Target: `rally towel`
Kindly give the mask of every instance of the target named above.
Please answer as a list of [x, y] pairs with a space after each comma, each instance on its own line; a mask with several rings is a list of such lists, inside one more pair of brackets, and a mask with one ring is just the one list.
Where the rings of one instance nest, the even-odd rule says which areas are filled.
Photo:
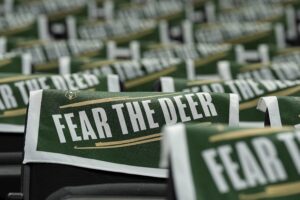
[[114, 74], [118, 75], [123, 84], [125, 91], [153, 91], [153, 84], [158, 81], [161, 76], [171, 76], [178, 77], [187, 78], [189, 69], [181, 59], [175, 58], [169, 57], [171, 58], [146, 58], [138, 60], [125, 60], [121, 61], [115, 60], [89, 59], [72, 59], [68, 71], [75, 72], [80, 72], [90, 74], [94, 74], [100, 76], [105, 76], [109, 74]]
[[242, 65], [225, 61], [225, 62], [221, 61], [218, 66], [218, 71], [221, 78], [225, 80], [239, 79], [243, 79], [266, 80], [295, 80], [299, 79], [300, 75], [300, 66], [297, 62], [281, 62], [263, 63], [259, 63], [244, 65]]
[[170, 77], [162, 77], [160, 80], [161, 91], [166, 92], [173, 92], [177, 91], [190, 92], [211, 92], [230, 93], [234, 93], [239, 95], [240, 103], [240, 125], [245, 125], [264, 126], [264, 114], [256, 109], [256, 107], [260, 97], [267, 96], [279, 95], [286, 96], [296, 96], [300, 95], [300, 80], [293, 81], [267, 80], [255, 81], [251, 79], [245, 79], [225, 81], [213, 80], [199, 80], [191, 81], [184, 79], [178, 79]]
[[266, 113], [266, 122], [265, 120], [266, 125], [270, 125], [272, 127], [280, 127], [286, 125], [294, 126], [298, 128], [300, 127], [299, 120], [299, 116], [300, 112], [299, 108], [300, 102], [300, 97], [296, 96], [287, 97], [285, 96], [271, 96], [269, 97], [262, 97], [259, 101], [257, 108], [259, 110]]
[[[0, 84], [0, 132], [24, 133], [24, 128], [27, 106], [29, 98], [29, 92], [31, 91], [43, 89], [56, 89], [64, 91], [71, 90], [77, 91], [78, 90], [92, 90], [103, 91], [120, 92], [120, 85], [118, 77], [115, 75], [110, 75], [106, 77], [102, 77], [90, 74], [71, 74], [62, 76], [58, 75], [19, 75], [1, 75]], [[66, 97], [70, 98], [74, 98], [75, 93], [68, 93]]]
[[300, 198], [300, 169], [298, 141], [300, 133], [298, 130], [291, 127], [277, 128], [231, 128], [221, 125], [177, 124], [176, 125], [165, 127], [162, 142], [161, 165], [171, 169], [171, 178], [173, 183], [172, 187], [178, 200], [183, 200], [187, 199], [192, 200], [220, 199], [225, 200], [251, 200], [255, 199], [286, 200], [294, 200]]
[[29, 105], [25, 144], [25, 154], [24, 163], [56, 163], [109, 171], [157, 177], [166, 177], [166, 171], [159, 168], [159, 160], [161, 129], [165, 124], [174, 124], [178, 122], [187, 122], [191, 121], [215, 123], [220, 122], [234, 126], [238, 125], [238, 98], [235, 94], [203, 93], [166, 93], [132, 92], [113, 93], [103, 92], [72, 91], [66, 92], [51, 90], [39, 90], [31, 93]]

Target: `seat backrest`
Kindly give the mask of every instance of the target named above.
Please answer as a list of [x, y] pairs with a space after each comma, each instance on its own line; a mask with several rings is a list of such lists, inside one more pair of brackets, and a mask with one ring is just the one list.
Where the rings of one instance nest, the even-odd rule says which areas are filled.
[[142, 176], [132, 175], [121, 173], [108, 172], [108, 171], [95, 170], [71, 166], [56, 164], [44, 163], [32, 163], [23, 166], [22, 184], [23, 186], [22, 191], [24, 195], [24, 200], [33, 200], [44, 199], [52, 193], [57, 190], [63, 187], [70, 186], [75, 186], [96, 184], [119, 183], [164, 183], [166, 179], [158, 178], [154, 178]]
[[[185, 93], [171, 93], [127, 92], [118, 93], [78, 91], [72, 100], [65, 96], [65, 92], [53, 90], [34, 91], [31, 94], [28, 112], [28, 122], [26, 126], [25, 152], [23, 174], [23, 191], [25, 199], [42, 199], [61, 187], [92, 184], [140, 182], [158, 183], [165, 181], [166, 171], [158, 167], [161, 132], [162, 125], [182, 119], [176, 110], [186, 108], [186, 115], [192, 122], [194, 118], [190, 106], [196, 106], [199, 118], [195, 118], [198, 122], [217, 121], [234, 125], [238, 123], [238, 96], [233, 94]], [[67, 116], [72, 116], [72, 124], [77, 123], [76, 137], [69, 135], [75, 132], [69, 132], [70, 122]], [[120, 111], [120, 106], [124, 106], [123, 120]], [[173, 112], [168, 114], [167, 106], [171, 108]], [[189, 95], [194, 96], [192, 100], [188, 101]], [[181, 103], [174, 100], [181, 97]], [[127, 128], [123, 128], [125, 121]], [[91, 138], [85, 136], [90, 133]], [[142, 124], [145, 124], [145, 131]]]
[[22, 133], [13, 133], [1, 132], [0, 135], [0, 152], [20, 152], [20, 154], [23, 150], [24, 144], [24, 134]]

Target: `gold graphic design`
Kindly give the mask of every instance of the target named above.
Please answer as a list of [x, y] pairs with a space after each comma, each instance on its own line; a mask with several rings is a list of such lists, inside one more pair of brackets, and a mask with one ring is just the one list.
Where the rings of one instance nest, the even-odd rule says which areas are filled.
[[[293, 87], [285, 90], [272, 93], [264, 95], [265, 96], [288, 96], [295, 93], [300, 91], [300, 86], [295, 86], [297, 87]], [[241, 103], [240, 104], [240, 110], [242, 110], [250, 108], [257, 106], [257, 103], [260, 98], [261, 97], [257, 98], [253, 100], [247, 102]]]
[[242, 43], [251, 42], [251, 41], [265, 37], [269, 35], [271, 31], [266, 31], [264, 32], [258, 33], [256, 34], [248, 35], [237, 38], [230, 39], [225, 41], [225, 43], [237, 44]]
[[263, 192], [258, 193], [254, 194], [240, 194], [239, 197], [240, 200], [255, 200], [264, 199], [268, 198], [281, 197], [298, 194], [300, 193], [300, 182], [292, 182], [294, 183], [277, 184], [279, 185], [270, 186], [266, 187], [265, 191]]
[[167, 20], [173, 19], [180, 16], [182, 13], [182, 11], [173, 11], [172, 13], [162, 16], [155, 17], [154, 19], [159, 20], [164, 20], [162, 19]]
[[159, 97], [174, 95], [181, 93], [179, 92], [177, 93], [170, 93], [164, 94], [158, 93], [158, 95], [147, 96], [139, 97], [132, 97], [126, 96], [112, 97], [100, 99], [97, 99], [85, 101], [69, 104], [61, 106], [60, 105], [60, 109], [69, 108], [79, 107], [84, 106], [96, 104], [112, 102], [126, 100], [134, 100], [143, 99]]
[[187, 86], [191, 86], [200, 84], [204, 84], [217, 83], [221, 82], [221, 80], [196, 80], [192, 81], [189, 81], [187, 82]]
[[100, 61], [92, 62], [88, 62], [88, 63], [81, 66], [81, 68], [82, 70], [94, 68], [100, 68], [105, 66], [108, 65], [118, 62], [115, 60], [102, 60]]
[[5, 67], [6, 65], [11, 63], [11, 59], [4, 59], [0, 61], [0, 67]]
[[240, 130], [233, 131], [211, 136], [209, 138], [209, 142], [212, 142], [210, 143], [225, 141], [239, 139], [248, 137], [264, 135], [278, 133], [276, 132], [283, 131], [289, 131], [294, 130], [290, 127], [286, 127], [284, 128], [261, 128]]
[[299, 47], [290, 47], [286, 48], [279, 50], [278, 54], [280, 55], [284, 55], [292, 53], [299, 53], [300, 49]]
[[156, 73], [151, 74], [146, 76], [125, 82], [125, 88], [131, 88], [138, 85], [149, 82], [150, 81], [158, 79], [159, 77], [167, 75], [175, 71], [176, 71], [177, 67], [176, 66], [172, 66], [165, 69]]
[[16, 81], [28, 80], [29, 79], [41, 77], [43, 75], [20, 75], [22, 76], [17, 76], [5, 77], [0, 79], [0, 83], [6, 83]]
[[11, 29], [0, 31], [0, 35], [8, 35], [6, 36], [13, 34], [29, 30], [33, 27], [30, 26], [34, 23], [31, 22], [31, 23], [23, 25], [24, 26], [20, 26], [17, 28]]
[[153, 134], [146, 136], [136, 138], [125, 140], [109, 142], [101, 142], [95, 143], [95, 146], [89, 147], [81, 147], [75, 146], [74, 149], [83, 149], [81, 150], [90, 149], [103, 149], [118, 148], [132, 146], [153, 142], [161, 140], [161, 133], [157, 133], [159, 134]]
[[48, 16], [50, 20], [58, 20], [63, 18], [68, 15], [75, 15], [81, 12], [82, 12], [82, 6], [78, 6], [74, 7], [71, 8], [67, 9], [66, 9], [62, 11], [61, 10], [57, 12], [50, 13], [50, 15]]
[[40, 71], [54, 69], [58, 68], [58, 61], [56, 60], [52, 61], [48, 61], [47, 63], [39, 64], [33, 67], [35, 68], [35, 69]]
[[2, 112], [4, 113], [0, 115], [0, 118], [14, 117], [19, 116], [25, 115], [27, 110], [26, 108], [20, 108], [22, 109], [18, 109]]
[[254, 64], [250, 64], [245, 66], [240, 69], [240, 72], [244, 72], [260, 69], [265, 67], [269, 67], [270, 65], [271, 64], [263, 63], [258, 63]]
[[199, 58], [194, 61], [195, 62], [195, 66], [196, 68], [204, 65], [214, 61], [220, 59], [224, 57], [229, 53], [227, 52], [223, 52], [221, 53], [216, 54], [212, 55], [211, 55], [205, 58]]
[[159, 50], [163, 48], [165, 49], [169, 49], [176, 48], [180, 47], [180, 45], [176, 43], [166, 43], [168, 44], [162, 43], [152, 43], [154, 44], [149, 44], [147, 47], [148, 49], [153, 50]]
[[143, 31], [130, 33], [126, 34], [128, 35], [116, 36], [110, 37], [107, 39], [106, 39], [107, 41], [112, 40], [113, 40], [117, 43], [122, 43], [130, 40], [137, 39], [150, 34], [154, 31], [154, 28], [151, 28]]
[[100, 55], [101, 55], [101, 50], [91, 50], [89, 51], [83, 52], [77, 56], [80, 58], [93, 57], [95, 56]]
[[42, 45], [47, 42], [44, 42], [44, 40], [41, 40], [37, 39], [38, 40], [22, 40], [17, 42], [17, 46], [20, 47], [27, 48], [25, 47], [30, 47], [34, 45]]

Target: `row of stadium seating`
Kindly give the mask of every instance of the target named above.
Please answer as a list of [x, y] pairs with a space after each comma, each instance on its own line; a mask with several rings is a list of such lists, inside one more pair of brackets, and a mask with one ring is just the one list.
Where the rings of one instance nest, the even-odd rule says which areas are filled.
[[300, 2], [296, 0], [0, 0], [0, 199], [14, 200], [95, 199], [177, 199], [181, 200], [232, 199], [248, 200], [257, 199], [299, 199], [299, 134], [297, 130], [300, 109]]

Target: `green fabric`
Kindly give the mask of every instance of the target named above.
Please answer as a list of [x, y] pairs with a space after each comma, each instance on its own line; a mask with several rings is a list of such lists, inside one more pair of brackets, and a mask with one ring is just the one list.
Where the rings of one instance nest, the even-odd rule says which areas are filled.
[[[300, 112], [299, 106], [300, 104], [300, 97], [277, 97], [280, 115], [282, 125], [288, 125], [299, 126], [300, 124], [299, 116]], [[270, 117], [272, 117], [271, 115]]]
[[299, 118], [300, 111], [299, 107], [300, 103], [300, 97], [296, 96], [285, 96], [269, 97], [274, 99], [270, 100], [266, 98], [261, 98], [258, 108], [259, 109], [264, 112], [268, 112], [268, 116], [270, 121], [270, 126], [274, 126], [275, 127], [288, 125], [290, 126], [294, 126], [298, 128], [300, 127]]
[[167, 45], [165, 46], [163, 45], [156, 47], [153, 44], [153, 47], [149, 46], [149, 50], [143, 51], [143, 57], [159, 58], [173, 57], [183, 59], [181, 60], [193, 59], [194, 63], [195, 73], [200, 75], [211, 74], [216, 74], [217, 72], [216, 63], [219, 61], [227, 58], [229, 53], [231, 50], [231, 45], [221, 44], [215, 44], [200, 43], [193, 45]]
[[255, 81], [251, 80], [243, 80], [221, 81], [205, 80], [193, 81], [189, 81], [185, 79], [174, 79], [174, 85], [175, 91], [194, 92], [210, 92], [233, 93], [238, 94], [240, 98], [240, 121], [264, 121], [264, 114], [256, 109], [256, 107], [260, 97], [277, 95], [296, 96], [300, 95], [300, 81], [290, 81], [268, 80]]
[[84, 25], [78, 27], [78, 38], [83, 39], [98, 39], [104, 41], [112, 40], [119, 44], [126, 44], [132, 40], [149, 41], [158, 41], [159, 34], [158, 31], [157, 22], [153, 20], [129, 19], [117, 19], [119, 20], [114, 20], [106, 22], [105, 23], [101, 22]]
[[280, 22], [284, 22], [285, 16], [284, 8], [282, 5], [278, 4], [270, 4], [258, 3], [256, 4], [250, 4], [243, 6], [239, 6], [238, 8], [234, 9], [229, 12], [221, 12], [219, 16], [218, 15], [218, 20], [222, 22], [224, 21], [227, 22], [270, 22], [275, 23]]
[[280, 50], [280, 49], [275, 48], [270, 45], [270, 56], [272, 57], [272, 61], [275, 62], [299, 62], [300, 58], [300, 52], [298, 47], [288, 47]]
[[42, 14], [46, 15], [49, 19], [49, 21], [62, 19], [70, 15], [78, 16], [79, 15], [87, 15], [86, 11], [86, 3], [85, 1], [77, 0], [54, 0], [38, 1], [32, 0], [20, 1], [16, 0], [13, 2], [18, 4], [14, 6], [17, 13], [25, 13], [25, 12], [34, 14], [35, 15]]
[[273, 43], [275, 42], [271, 23], [261, 23], [249, 22], [239, 23], [241, 22], [228, 21], [228, 22], [208, 24], [203, 24], [198, 26], [195, 30], [195, 38], [197, 42], [201, 43], [205, 43], [207, 42], [212, 43], [216, 43], [223, 44], [221, 43], [234, 44], [243, 44], [247, 48], [257, 48], [257, 45], [263, 43]]
[[97, 40], [74, 40], [58, 41], [52, 42], [54, 41], [43, 42], [38, 40], [27, 43], [22, 41], [22, 39], [15, 40], [10, 40], [11, 45], [15, 45], [11, 51], [17, 53], [27, 53], [31, 54], [32, 58], [32, 63], [34, 72], [47, 73], [58, 73], [58, 58], [66, 56], [72, 57], [73, 56], [87, 56], [85, 57], [101, 56], [104, 49], [104, 45], [101, 41]]
[[300, 67], [298, 63], [292, 62], [287, 63], [285, 62], [279, 62], [275, 63], [267, 64], [260, 63], [254, 64], [250, 64], [245, 66], [237, 64], [232, 64], [230, 67], [231, 75], [232, 79], [244, 79], [265, 80], [273, 80], [277, 79], [282, 80], [295, 80], [299, 79], [300, 75]]
[[7, 17], [0, 17], [0, 19], [2, 22], [0, 28], [0, 35], [8, 37], [9, 36], [37, 37], [38, 35], [37, 24], [36, 19], [34, 15], [30, 13], [19, 13], [17, 14], [10, 14], [9, 13]]
[[3, 73], [22, 73], [22, 56], [20, 55], [8, 54], [4, 54], [2, 58], [0, 60], [0, 72]]
[[158, 81], [160, 77], [165, 75], [177, 77], [187, 77], [187, 73], [186, 71], [185, 64], [178, 59], [174, 58], [157, 59], [153, 58], [154, 59], [142, 59], [137, 61], [133, 60], [117, 61], [113, 61], [97, 59], [87, 59], [73, 60], [72, 65], [71, 63], [72, 69], [71, 67], [72, 72], [79, 72], [99, 75], [104, 76], [108, 74], [117, 74], [123, 83], [125, 91], [153, 91], [154, 87], [154, 84]]
[[[173, 179], [175, 175], [175, 183], [182, 187], [177, 187], [176, 193], [185, 194], [185, 191], [190, 191], [187, 187], [186, 181], [191, 177], [190, 181], [195, 195], [194, 199], [201, 200], [207, 199], [238, 200], [263, 199], [276, 200], [294, 200], [299, 199], [300, 195], [299, 190], [299, 162], [298, 139], [300, 132], [290, 127], [280, 128], [260, 128], [254, 129], [230, 128], [220, 125], [212, 126], [190, 125], [186, 125], [185, 131], [167, 135], [169, 138], [182, 135], [183, 141], [171, 142], [171, 156], [177, 154], [176, 160], [171, 158], [171, 166], [173, 170]], [[185, 170], [180, 168], [181, 164], [186, 158], [188, 160], [187, 167], [189, 167], [191, 172], [190, 176], [183, 176], [179, 173], [174, 172], [175, 164], [179, 167], [178, 171]], [[183, 153], [179, 146], [183, 146], [188, 149]]]
[[35, 90], [44, 89], [73, 90], [88, 90], [88, 89], [100, 91], [108, 91], [107, 81], [107, 77], [100, 77], [95, 75], [81, 74], [72, 74], [63, 76], [55, 75], [51, 76], [41, 75], [5, 75], [1, 76], [0, 83], [0, 123], [7, 124], [24, 125], [27, 105], [29, 98], [29, 92]]
[[151, 19], [160, 20], [164, 19], [170, 21], [174, 21], [180, 19], [184, 19], [184, 11], [183, 2], [179, 1], [154, 1], [139, 5], [134, 4], [130, 6], [124, 6], [115, 13], [117, 18], [130, 18], [128, 17], [143, 19]]
[[[34, 124], [28, 120], [27, 130], [34, 130], [26, 133], [27, 137], [38, 137], [36, 145], [27, 140], [28, 148], [33, 148], [36, 153], [35, 155], [28, 153], [25, 162], [55, 162], [62, 163], [62, 161], [54, 158], [44, 158], [38, 157], [39, 153], [43, 154], [43, 152], [54, 153], [59, 156], [64, 156], [65, 164], [105, 170], [115, 170], [128, 173], [139, 173], [128, 169], [128, 166], [144, 167], [149, 168], [158, 168], [160, 145], [161, 129], [166, 123], [171, 124], [184, 121], [211, 122], [216, 122], [229, 123], [229, 110], [230, 102], [228, 94], [208, 93], [203, 94], [191, 93], [159, 93], [137, 92], [125, 93], [90, 92], [80, 91], [76, 92], [76, 98], [72, 99], [66, 98], [65, 92], [52, 90], [44, 90], [42, 94], [41, 106], [29, 104], [29, 108], [28, 119], [37, 116], [40, 124]], [[108, 169], [100, 163], [90, 164], [95, 161], [104, 161], [116, 164], [124, 164], [116, 169]], [[199, 105], [193, 105], [187, 101], [188, 96], [192, 97], [190, 100]], [[198, 115], [191, 112], [191, 106], [195, 106], [193, 112], [197, 111]], [[31, 110], [40, 110], [40, 113], [31, 113]], [[88, 158], [85, 162], [80, 161], [79, 158]], [[73, 131], [70, 122], [74, 124], [75, 129]], [[71, 116], [71, 121], [67, 120], [68, 116]], [[204, 102], [209, 103], [207, 108]], [[34, 97], [30, 100], [34, 101]]]

